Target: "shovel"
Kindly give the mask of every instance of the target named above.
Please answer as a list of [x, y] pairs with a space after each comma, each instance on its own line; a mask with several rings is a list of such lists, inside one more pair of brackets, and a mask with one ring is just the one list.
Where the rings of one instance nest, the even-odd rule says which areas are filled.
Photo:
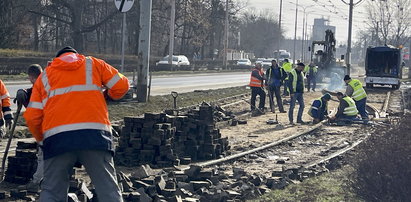
[[17, 123], [18, 118], [20, 114], [22, 108], [22, 104], [20, 103], [18, 103], [18, 107], [16, 113], [16, 115], [13, 120], [13, 124], [9, 133], [9, 136], [5, 151], [3, 157], [2, 162], [2, 166], [0, 172], [0, 182], [2, 182], [4, 180], [5, 168], [6, 161], [10, 147], [11, 143], [14, 133]]

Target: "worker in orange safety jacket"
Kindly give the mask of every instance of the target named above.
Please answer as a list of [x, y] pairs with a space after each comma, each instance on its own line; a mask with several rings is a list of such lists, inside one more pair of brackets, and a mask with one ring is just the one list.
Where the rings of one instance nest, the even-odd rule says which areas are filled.
[[[96, 190], [98, 200], [114, 202], [123, 201], [117, 181], [113, 158], [114, 149], [111, 129], [105, 97], [117, 100], [123, 97], [129, 89], [129, 81], [113, 67], [102, 60], [78, 54], [76, 50], [68, 46], [59, 51], [56, 57], [40, 76], [34, 85], [30, 101], [24, 116], [27, 124], [35, 139], [42, 145], [44, 162], [44, 175], [41, 187], [40, 201], [66, 201], [68, 192], [70, 174], [73, 166], [77, 162], [81, 163], [88, 173]], [[104, 85], [107, 89], [102, 91]]]
[[0, 125], [1, 129], [0, 132], [0, 136], [3, 137], [5, 133], [4, 129], [4, 125], [8, 128], [10, 128], [13, 122], [13, 117], [11, 109], [11, 106], [10, 95], [4, 83], [0, 79], [0, 96], [1, 102], [0, 121]]
[[263, 87], [264, 87], [264, 80], [266, 80], [266, 78], [263, 71], [261, 63], [256, 63], [251, 73], [250, 81], [249, 85], [251, 89], [251, 111], [255, 111], [256, 109], [256, 99], [257, 95], [259, 95], [260, 99], [258, 108], [260, 112], [264, 112], [266, 94]]

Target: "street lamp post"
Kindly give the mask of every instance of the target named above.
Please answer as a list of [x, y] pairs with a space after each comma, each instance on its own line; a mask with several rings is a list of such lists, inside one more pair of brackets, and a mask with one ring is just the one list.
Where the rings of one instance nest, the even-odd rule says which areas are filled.
[[282, 2], [284, 1], [280, 0], [280, 7], [279, 16], [279, 20], [278, 25], [279, 23], [278, 31], [279, 29], [278, 33], [279, 32], [277, 43], [277, 53], [276, 57], [278, 64], [280, 64], [279, 61], [280, 56], [280, 52], [281, 44], [280, 46], [281, 40], [281, 28], [282, 12]]
[[295, 23], [294, 43], [293, 58], [294, 62], [295, 61], [296, 49], [296, 41], [297, 23], [297, 19], [298, 7], [301, 7], [303, 10], [303, 25], [302, 42], [301, 59], [303, 59], [304, 55], [304, 36], [304, 24], [306, 24], [305, 19], [306, 21], [306, 9], [314, 6], [315, 5], [303, 6], [298, 4], [298, 0], [296, 0], [296, 3], [290, 2], [289, 3], [296, 5]]
[[306, 9], [313, 6], [312, 4], [311, 6], [303, 7], [304, 14], [303, 15], [303, 21], [302, 38], [302, 44], [301, 55], [302, 61], [305, 61], [305, 56], [304, 52], [305, 52], [304, 48], [305, 38], [306, 31], [308, 18], [308, 14], [312, 12], [307, 12], [306, 14]]
[[297, 28], [297, 22], [298, 18], [297, 20], [298, 14], [298, 0], [296, 0], [295, 17], [295, 25], [294, 36], [293, 51], [293, 64], [295, 64], [296, 56], [296, 44]]

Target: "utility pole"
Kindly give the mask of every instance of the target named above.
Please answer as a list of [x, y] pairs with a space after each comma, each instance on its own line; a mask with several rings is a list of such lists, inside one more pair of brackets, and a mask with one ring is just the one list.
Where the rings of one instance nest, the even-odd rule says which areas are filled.
[[123, 13], [122, 30], [122, 38], [121, 55], [122, 55], [121, 60], [121, 72], [124, 73], [124, 61], [125, 47], [125, 43], [126, 39], [125, 35], [126, 31], [126, 12]]
[[169, 45], [169, 52], [168, 63], [170, 67], [171, 70], [173, 70], [172, 62], [173, 60], [174, 41], [174, 37], [175, 21], [175, 0], [170, 0], [171, 7], [170, 24], [170, 28]]
[[281, 40], [281, 34], [282, 36], [281, 29], [281, 25], [282, 21], [281, 23], [282, 17], [282, 2], [284, 1], [280, 0], [280, 7], [279, 16], [279, 20], [278, 25], [279, 23], [278, 29], [278, 33], [279, 33], [277, 41], [277, 54], [276, 61], [277, 59], [277, 64], [281, 64], [280, 63], [279, 59], [280, 57]]
[[137, 102], [147, 102], [147, 86], [149, 68], [150, 48], [150, 42], [151, 22], [152, 0], [140, 0], [140, 31], [139, 38], [138, 57], [139, 63], [137, 71], [138, 72], [137, 83]]
[[228, 40], [228, 36], [229, 24], [228, 26], [229, 20], [229, 0], [226, 0], [226, 6], [225, 21], [224, 38], [224, 46], [223, 65], [226, 70], [227, 68], [227, 62], [228, 64], [227, 58]]
[[354, 5], [353, 0], [350, 0], [349, 7], [349, 19], [348, 36], [347, 51], [345, 61], [346, 61], [347, 71], [347, 75], [350, 75], [351, 67], [351, 49], [352, 31], [352, 27], [353, 9]]
[[293, 64], [295, 64], [296, 58], [296, 43], [297, 37], [296, 39], [297, 33], [297, 24], [298, 18], [297, 20], [298, 14], [298, 0], [296, 0], [295, 18], [295, 27], [294, 36], [293, 51]]
[[[349, 5], [349, 19], [348, 34], [347, 49], [345, 61], [347, 68], [347, 75], [350, 75], [351, 65], [351, 50], [352, 32], [352, 26], [353, 12], [354, 6], [355, 6], [362, 2], [364, 0], [358, 0], [358, 2], [354, 3], [354, 0], [350, 0], [350, 2], [348, 3], [344, 0], [340, 0], [344, 3], [348, 5]], [[378, 27], [378, 24], [377, 25]]]

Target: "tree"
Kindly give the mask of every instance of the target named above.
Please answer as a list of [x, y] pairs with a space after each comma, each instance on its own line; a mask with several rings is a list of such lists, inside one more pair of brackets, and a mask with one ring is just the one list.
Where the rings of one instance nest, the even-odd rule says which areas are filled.
[[81, 0], [50, 0], [46, 1], [42, 1], [38, 6], [37, 9], [33, 8], [28, 11], [46, 18], [50, 21], [56, 21], [55, 28], [60, 28], [57, 26], [57, 22], [70, 26], [70, 32], [72, 43], [79, 51], [82, 51], [84, 46], [83, 35], [85, 33], [95, 31], [99, 27], [119, 13], [115, 8], [110, 9], [110, 13], [103, 17], [97, 22], [90, 20], [84, 18], [87, 13], [95, 13], [90, 10], [92, 7], [92, 1], [88, 0], [87, 1]]
[[246, 51], [253, 52], [260, 57], [272, 57], [273, 52], [275, 48], [275, 44], [277, 41], [278, 37], [282, 37], [282, 33], [278, 29], [278, 22], [276, 18], [271, 14], [267, 12], [257, 15], [251, 12], [243, 13], [242, 20], [240, 27], [241, 37], [241, 48]]
[[369, 30], [374, 33], [374, 39], [377, 45], [390, 44], [396, 46], [402, 45], [408, 41], [410, 32], [411, 20], [411, 0], [392, 0], [388, 1], [375, 1], [369, 2], [367, 8], [368, 22]]

